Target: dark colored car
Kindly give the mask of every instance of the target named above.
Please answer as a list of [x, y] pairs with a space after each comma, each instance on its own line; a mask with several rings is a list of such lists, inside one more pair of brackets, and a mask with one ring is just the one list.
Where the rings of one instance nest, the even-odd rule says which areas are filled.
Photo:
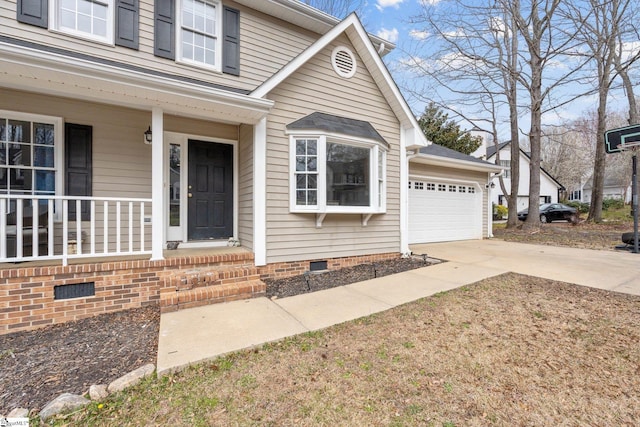
[[[575, 208], [559, 203], [546, 203], [539, 206], [540, 216], [540, 222], [545, 223], [561, 220], [572, 221], [577, 220], [578, 214]], [[518, 213], [518, 220], [525, 221], [528, 215], [528, 208], [519, 212]]]

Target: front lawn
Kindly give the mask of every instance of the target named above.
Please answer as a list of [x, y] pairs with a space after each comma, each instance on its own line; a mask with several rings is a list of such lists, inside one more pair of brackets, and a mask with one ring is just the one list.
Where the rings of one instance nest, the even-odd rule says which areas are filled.
[[640, 415], [640, 377], [638, 373], [640, 356], [640, 298], [525, 276], [507, 274], [318, 332], [306, 334], [202, 364], [173, 375], [147, 381], [132, 390], [109, 397], [100, 407], [96, 404], [56, 422], [60, 425], [307, 426], [360, 426], [577, 425], [637, 425]]
[[540, 228], [534, 231], [524, 230], [520, 227], [507, 229], [504, 223], [494, 224], [493, 231], [494, 237], [508, 241], [537, 244], [604, 250], [614, 250], [616, 246], [622, 244], [621, 237], [622, 233], [633, 231], [633, 222], [609, 220], [598, 224], [583, 222], [572, 224], [564, 221], [542, 224]]

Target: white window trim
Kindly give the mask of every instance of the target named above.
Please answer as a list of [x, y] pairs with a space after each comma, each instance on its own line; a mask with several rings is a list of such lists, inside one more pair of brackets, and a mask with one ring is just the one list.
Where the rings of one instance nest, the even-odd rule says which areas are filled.
[[[54, 126], [54, 157], [55, 179], [55, 196], [60, 196], [64, 194], [63, 188], [64, 184], [63, 174], [64, 170], [64, 153], [63, 120], [61, 117], [49, 116], [26, 113], [4, 110], [0, 110], [0, 117], [6, 119], [17, 120], [50, 124]], [[55, 200], [56, 205], [54, 217], [55, 222], [61, 220], [61, 213], [62, 205], [60, 200]]]
[[114, 0], [98, 0], [98, 2], [103, 3], [107, 5], [107, 20], [106, 25], [107, 33], [106, 37], [97, 36], [89, 33], [60, 27], [59, 7], [61, 0], [51, 0], [49, 3], [49, 15], [51, 18], [49, 24], [49, 30], [59, 33], [103, 43], [113, 46], [114, 44], [115, 22], [115, 7]]
[[[379, 214], [386, 213], [386, 197], [387, 179], [386, 148], [378, 141], [356, 138], [343, 135], [318, 133], [314, 134], [294, 132], [289, 132], [290, 136], [290, 175], [290, 192], [289, 196], [291, 213], [313, 213], [326, 214], [330, 213], [351, 214]], [[371, 154], [369, 164], [369, 206], [337, 206], [327, 205], [326, 198], [327, 189], [326, 178], [326, 146], [327, 142], [343, 144], [370, 149]], [[317, 139], [318, 172], [317, 197], [318, 205], [306, 206], [296, 204], [296, 143], [297, 139]], [[378, 179], [378, 158], [381, 154], [384, 158], [383, 165], [383, 192], [380, 206], [378, 202], [379, 198]]]
[[217, 72], [222, 72], [222, 27], [223, 23], [222, 8], [222, 3], [218, 0], [203, 0], [215, 6], [216, 12], [216, 29], [215, 36], [216, 42], [215, 66], [211, 66], [207, 64], [184, 58], [183, 59], [182, 38], [182, 31], [183, 27], [182, 14], [182, 6], [185, 0], [176, 0], [176, 18], [177, 23], [176, 28], [176, 62]]

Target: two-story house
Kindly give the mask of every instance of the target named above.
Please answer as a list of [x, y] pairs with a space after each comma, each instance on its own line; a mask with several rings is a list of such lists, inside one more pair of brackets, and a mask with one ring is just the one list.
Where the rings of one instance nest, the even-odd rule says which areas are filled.
[[[159, 304], [165, 310], [260, 295], [266, 290], [262, 279], [397, 257], [409, 250], [407, 154], [429, 145], [380, 57], [395, 46], [366, 32], [355, 14], [341, 21], [295, 0], [6, 0], [0, 8], [0, 262], [30, 262], [1, 265], [0, 298], [11, 306], [0, 309], [0, 332], [30, 328], [148, 304]], [[472, 191], [485, 201], [486, 170]], [[436, 160], [425, 154], [423, 165]]]

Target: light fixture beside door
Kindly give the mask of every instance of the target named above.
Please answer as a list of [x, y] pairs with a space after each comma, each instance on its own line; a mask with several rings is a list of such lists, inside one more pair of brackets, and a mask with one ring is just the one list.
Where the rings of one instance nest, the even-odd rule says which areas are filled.
[[152, 131], [150, 127], [150, 125], [147, 130], [144, 133], [144, 143], [148, 145], [150, 145], [152, 142]]

